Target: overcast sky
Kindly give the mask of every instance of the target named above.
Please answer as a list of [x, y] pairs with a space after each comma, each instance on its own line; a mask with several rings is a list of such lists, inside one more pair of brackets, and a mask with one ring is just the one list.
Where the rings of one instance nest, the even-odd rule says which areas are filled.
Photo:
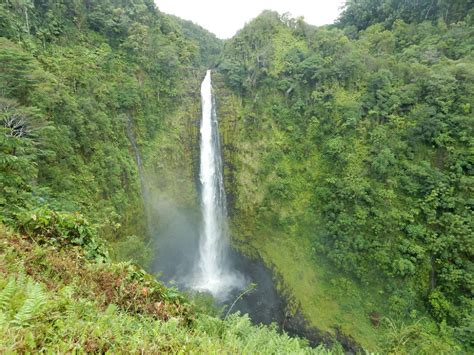
[[275, 10], [281, 13], [289, 12], [294, 17], [304, 16], [306, 22], [313, 25], [321, 25], [333, 23], [338, 16], [340, 9], [345, 0], [154, 0], [161, 11], [195, 22], [223, 39], [230, 38], [249, 21], [266, 9]]

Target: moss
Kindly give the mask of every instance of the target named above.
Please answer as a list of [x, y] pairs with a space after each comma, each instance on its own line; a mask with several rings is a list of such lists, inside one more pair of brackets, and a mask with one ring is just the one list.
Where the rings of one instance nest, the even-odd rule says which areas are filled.
[[[345, 275], [334, 271], [322, 255], [315, 260], [313, 249], [309, 240], [305, 237], [285, 236], [280, 232], [269, 229], [260, 229], [250, 238], [241, 235], [237, 232], [233, 234], [236, 239], [236, 245], [246, 254], [253, 253], [257, 250], [258, 255], [279, 277], [281, 281], [278, 289], [292, 300], [294, 309], [299, 309], [312, 327], [331, 334], [335, 337], [338, 331], [344, 335], [352, 338], [364, 348], [374, 350], [378, 349], [378, 343], [384, 333], [372, 325], [370, 321], [370, 312], [376, 309], [383, 313], [385, 308], [379, 297], [374, 297], [375, 290], [362, 287]], [[235, 224], [233, 230], [237, 230]]]

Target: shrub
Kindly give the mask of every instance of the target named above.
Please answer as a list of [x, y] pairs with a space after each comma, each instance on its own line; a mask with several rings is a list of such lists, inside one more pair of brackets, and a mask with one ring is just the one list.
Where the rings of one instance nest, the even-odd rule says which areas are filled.
[[20, 232], [24, 233], [38, 243], [53, 245], [63, 248], [78, 246], [82, 248], [87, 258], [94, 259], [100, 261], [108, 258], [108, 253], [98, 238], [96, 231], [80, 213], [73, 213], [59, 212], [44, 208], [40, 208], [30, 211], [23, 211], [17, 214], [17, 226]]

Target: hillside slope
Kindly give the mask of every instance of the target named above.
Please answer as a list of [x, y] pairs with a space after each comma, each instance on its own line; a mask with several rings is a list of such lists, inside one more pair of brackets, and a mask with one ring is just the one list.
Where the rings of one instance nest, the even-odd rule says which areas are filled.
[[[161, 13], [150, 0], [138, 1], [97, 1], [87, 2], [49, 1], [29, 3], [5, 2], [0, 3], [0, 99], [2, 136], [0, 154], [2, 193], [0, 201], [0, 211], [5, 222], [14, 223], [15, 213], [24, 208], [28, 209], [47, 204], [51, 209], [83, 212], [92, 222], [102, 226], [101, 234], [113, 243], [130, 236], [138, 247], [146, 237], [146, 206], [142, 196], [145, 186], [166, 185], [165, 190], [176, 190], [176, 177], [182, 175], [189, 188], [176, 198], [187, 199], [184, 204], [196, 204], [192, 172], [193, 158], [189, 150], [195, 135], [193, 123], [199, 103], [195, 95], [188, 99], [190, 93], [198, 93], [196, 79], [216, 56], [220, 43], [215, 36], [190, 23], [185, 23]], [[200, 43], [195, 36], [206, 37]]]
[[[0, 224], [0, 352], [75, 352], [102, 353], [106, 352], [145, 353], [272, 353], [329, 354], [327, 350], [307, 348], [305, 342], [277, 332], [275, 328], [252, 325], [248, 317], [234, 314], [223, 320], [203, 313], [202, 309], [174, 289], [168, 289], [151, 275], [131, 263], [112, 263], [100, 245], [96, 245], [96, 235], [79, 215], [53, 214], [36, 211], [33, 215], [24, 216], [22, 228], [25, 234], [17, 234]], [[67, 224], [72, 220], [76, 223], [75, 228]]]
[[472, 326], [474, 285], [474, 244], [472, 226], [472, 117], [474, 78], [471, 5], [456, 10], [457, 17], [446, 22], [440, 14], [430, 21], [418, 18], [407, 23], [393, 10], [389, 21], [381, 15], [359, 31], [351, 23], [351, 11], [369, 11], [372, 5], [399, 2], [367, 1], [349, 3], [339, 26], [313, 27], [303, 22], [266, 11], [225, 44], [219, 67], [220, 77], [217, 94], [227, 168], [227, 190], [231, 194], [233, 230], [237, 245], [243, 250], [260, 256], [282, 276], [283, 286], [314, 327], [333, 332], [342, 331], [369, 349], [383, 349], [388, 332], [415, 324], [429, 331], [409, 338], [405, 351], [452, 352], [463, 346], [473, 346], [469, 330]]

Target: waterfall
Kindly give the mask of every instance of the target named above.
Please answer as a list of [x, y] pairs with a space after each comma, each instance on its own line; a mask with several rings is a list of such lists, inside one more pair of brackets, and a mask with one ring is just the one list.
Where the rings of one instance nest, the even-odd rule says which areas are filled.
[[133, 125], [131, 117], [128, 117], [127, 126], [126, 132], [133, 149], [135, 156], [139, 175], [142, 195], [145, 200], [146, 196], [145, 179], [144, 177], [143, 166], [140, 152], [137, 145], [134, 133], [133, 132]]
[[133, 122], [131, 117], [129, 115], [126, 128], [126, 133], [132, 146], [134, 152], [138, 170], [140, 181], [141, 193], [144, 205], [146, 222], [149, 235], [150, 235], [150, 228], [149, 224], [151, 220], [150, 215], [148, 196], [148, 191], [146, 183], [140, 151], [137, 145], [135, 135], [133, 132]]
[[228, 261], [229, 235], [228, 231], [226, 201], [223, 177], [223, 167], [218, 129], [218, 124], [211, 82], [211, 71], [208, 70], [201, 86], [202, 116], [200, 131], [200, 172], [201, 194], [202, 226], [200, 235], [199, 256], [198, 268], [193, 287], [198, 290], [209, 292], [218, 299], [225, 300], [229, 292], [233, 289], [242, 287], [243, 279], [237, 272], [231, 270]]

